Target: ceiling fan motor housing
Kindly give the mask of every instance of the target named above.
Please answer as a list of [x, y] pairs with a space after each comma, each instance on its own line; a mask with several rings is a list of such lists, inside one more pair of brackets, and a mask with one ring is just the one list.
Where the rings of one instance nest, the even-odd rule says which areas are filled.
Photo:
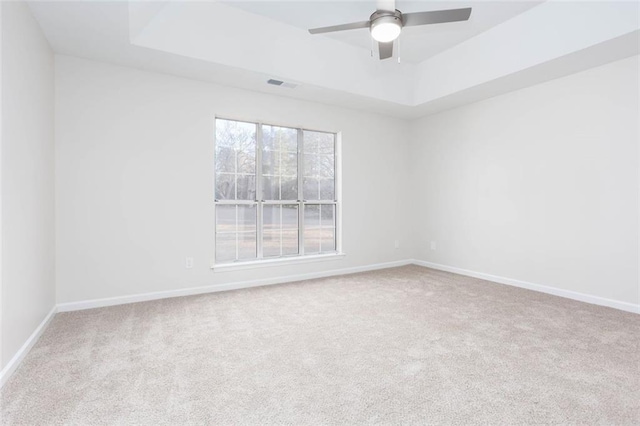
[[385, 23], [394, 23], [402, 27], [403, 25], [402, 14], [399, 10], [391, 11], [379, 10], [370, 15], [371, 29], [372, 29], [376, 26]]

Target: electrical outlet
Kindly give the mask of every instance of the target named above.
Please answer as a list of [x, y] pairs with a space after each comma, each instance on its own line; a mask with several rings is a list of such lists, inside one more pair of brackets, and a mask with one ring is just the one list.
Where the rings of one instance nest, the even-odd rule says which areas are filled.
[[186, 269], [190, 269], [193, 268], [194, 264], [194, 259], [191, 257], [187, 257], [185, 260], [185, 267]]
[[400, 244], [399, 240], [395, 240], [394, 245], [395, 249], [399, 249], [400, 248]]
[[437, 249], [436, 242], [437, 241], [430, 241], [430, 248], [431, 250], [435, 250]]

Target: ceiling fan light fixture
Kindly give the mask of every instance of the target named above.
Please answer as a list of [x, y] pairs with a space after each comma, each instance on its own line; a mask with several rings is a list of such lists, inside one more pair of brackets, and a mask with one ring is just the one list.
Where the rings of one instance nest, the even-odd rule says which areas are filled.
[[378, 42], [384, 43], [394, 41], [401, 33], [402, 24], [399, 18], [392, 15], [388, 15], [386, 16], [382, 16], [372, 21], [370, 30], [373, 38]]

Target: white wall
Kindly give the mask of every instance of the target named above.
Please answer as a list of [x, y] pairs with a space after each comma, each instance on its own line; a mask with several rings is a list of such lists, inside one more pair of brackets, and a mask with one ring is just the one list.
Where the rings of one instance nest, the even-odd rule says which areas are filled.
[[[57, 300], [61, 303], [218, 284], [382, 263], [410, 258], [408, 215], [405, 207], [409, 160], [407, 122], [362, 112], [246, 91], [63, 56], [56, 56], [56, 162]], [[343, 248], [347, 255], [343, 260], [229, 272], [214, 272], [209, 268], [213, 254], [212, 140], [213, 120], [216, 115], [343, 132]], [[195, 268], [184, 269], [185, 256], [195, 257]], [[393, 248], [395, 239], [400, 240], [400, 249]]]
[[[60, 303], [211, 285], [353, 267], [412, 258], [638, 305], [638, 200], [638, 56], [533, 87], [410, 122], [334, 107], [272, 96], [58, 55], [56, 59], [56, 164], [57, 298]], [[344, 248], [347, 258], [328, 262], [214, 273], [209, 266], [213, 255], [212, 154], [212, 130], [214, 114], [344, 132]], [[184, 269], [184, 257], [195, 257], [195, 269]], [[393, 248], [395, 238], [402, 242], [399, 251]], [[437, 242], [437, 250], [429, 250], [429, 241]]]
[[55, 305], [54, 269], [55, 265], [54, 246], [54, 111], [54, 59], [52, 51], [24, 2], [2, 2], [2, 158], [1, 169], [2, 179], [2, 322], [2, 367], [6, 365]]
[[[635, 304], [639, 304], [638, 271], [638, 147], [639, 141], [638, 60], [636, 56], [560, 79], [420, 119], [414, 124], [411, 150], [412, 178], [419, 189], [412, 195], [417, 209], [415, 218], [416, 256], [421, 260]], [[436, 250], [430, 250], [430, 241], [436, 241]]]

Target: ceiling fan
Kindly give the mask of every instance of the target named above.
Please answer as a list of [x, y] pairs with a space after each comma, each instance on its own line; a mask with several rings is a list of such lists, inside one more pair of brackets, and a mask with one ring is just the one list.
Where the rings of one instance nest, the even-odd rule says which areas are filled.
[[472, 8], [466, 8], [410, 13], [404, 14], [395, 8], [395, 0], [377, 0], [377, 10], [370, 16], [369, 20], [333, 26], [309, 29], [310, 34], [318, 34], [348, 30], [356, 29], [369, 28], [373, 39], [378, 42], [380, 60], [386, 59], [393, 56], [393, 42], [400, 34], [403, 27], [425, 25], [469, 20]]

